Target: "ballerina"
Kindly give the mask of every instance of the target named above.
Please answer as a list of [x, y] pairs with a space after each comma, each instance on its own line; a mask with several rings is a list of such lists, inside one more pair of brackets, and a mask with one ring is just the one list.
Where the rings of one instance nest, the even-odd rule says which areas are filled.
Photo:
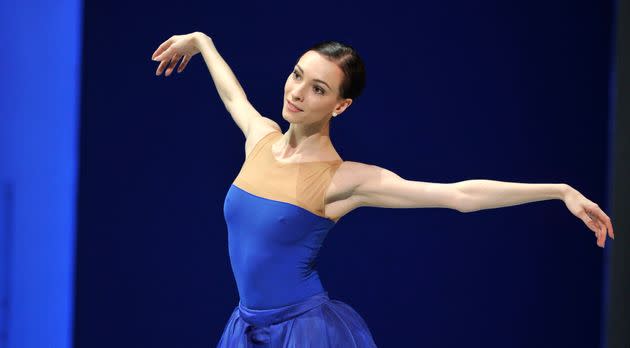
[[375, 165], [342, 160], [332, 144], [329, 133], [331, 119], [339, 117], [360, 96], [365, 84], [365, 69], [362, 59], [352, 47], [335, 41], [320, 42], [301, 54], [285, 82], [282, 116], [290, 125], [285, 134], [275, 121], [260, 114], [249, 102], [238, 80], [218, 52], [211, 38], [199, 31], [190, 34], [173, 36], [161, 44], [152, 55], [152, 60], [160, 62], [155, 74], [169, 76], [178, 64], [177, 72], [181, 73], [194, 55], [201, 53], [224, 105], [245, 137], [245, 160], [239, 173], [230, 187], [224, 200], [224, 214], [228, 229], [228, 245], [231, 265], [239, 291], [239, 302], [229, 318], [217, 347], [306, 347], [376, 347], [375, 343], [366, 323], [352, 307], [340, 301], [329, 298], [314, 267], [316, 256], [327, 234], [342, 217], [358, 207], [407, 208], [439, 207], [468, 212], [552, 199], [562, 199], [569, 211], [584, 222], [595, 235], [598, 246], [604, 248], [607, 235], [614, 238], [611, 220], [600, 207], [567, 184], [533, 184], [484, 180], [469, 180], [453, 183], [437, 183], [406, 180], [393, 172]]

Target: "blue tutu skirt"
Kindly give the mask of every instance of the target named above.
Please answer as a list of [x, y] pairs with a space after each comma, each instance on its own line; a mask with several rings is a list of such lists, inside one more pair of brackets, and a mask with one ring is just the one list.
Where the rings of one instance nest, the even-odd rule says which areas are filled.
[[251, 309], [246, 307], [240, 302], [231, 315], [225, 327], [217, 347], [222, 348], [251, 348], [255, 347], [282, 348], [327, 348], [332, 347], [355, 348], [377, 347], [365, 322], [353, 308], [341, 301], [329, 299], [327, 292], [322, 292], [295, 304], [272, 309]]

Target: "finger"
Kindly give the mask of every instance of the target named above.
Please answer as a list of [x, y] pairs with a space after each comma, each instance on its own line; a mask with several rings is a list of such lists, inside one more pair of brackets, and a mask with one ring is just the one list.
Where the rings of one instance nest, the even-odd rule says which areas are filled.
[[153, 60], [157, 60], [156, 58], [165, 51], [169, 48], [172, 43], [172, 39], [168, 39], [159, 46], [153, 54], [152, 57]]
[[597, 235], [598, 231], [598, 227], [595, 225], [593, 221], [587, 218], [587, 219], [584, 220], [584, 222], [591, 231], [596, 235]]
[[179, 73], [184, 70], [186, 66], [190, 60], [190, 57], [188, 55], [184, 55], [184, 56], [180, 64], [178, 69], [178, 73]]
[[172, 53], [170, 49], [166, 49], [166, 50], [157, 55], [153, 60], [156, 61], [169, 61], [170, 57], [171, 57]]
[[612, 225], [612, 223], [609, 218], [607, 221], [606, 219], [606, 223], [609, 229], [610, 236], [613, 240], [614, 238], [614, 231]]
[[607, 232], [604, 237], [604, 240], [606, 235], [608, 235], [612, 238], [614, 238], [614, 234], [612, 229], [612, 225], [610, 219], [600, 208], [596, 208], [593, 212], [598, 220], [599, 223], [601, 223]]
[[585, 218], [583, 219], [589, 228], [590, 229], [594, 232], [596, 239], [597, 246], [604, 247], [605, 239], [605, 237], [602, 241], [602, 235], [605, 236], [605, 232], [603, 232], [602, 228], [604, 227], [600, 225], [597, 220], [593, 219], [590, 218], [587, 213], [582, 214]]
[[590, 230], [596, 234], [594, 235], [597, 235], [599, 227], [594, 223], [593, 219], [590, 218], [586, 212], [582, 212], [584, 213], [580, 214], [580, 217]]
[[614, 233], [611, 220], [602, 210], [601, 212], [602, 220], [606, 225], [608, 230], [609, 235], [613, 240], [614, 238]]
[[157, 61], [161, 61], [165, 60], [168, 61], [172, 56], [174, 52], [173, 53], [173, 49], [169, 44], [162, 52], [157, 54], [155, 58], [152, 60]]
[[171, 60], [170, 63], [170, 64], [166, 70], [165, 76], [169, 76], [172, 72], [175, 66], [176, 66], [179, 59], [179, 57], [178, 55], [174, 55]]
[[159, 76], [163, 72], [165, 68], [168, 64], [168, 61], [161, 61], [156, 71], [156, 76]]
[[600, 231], [597, 236], [597, 243], [600, 247], [604, 247], [604, 246], [606, 239], [606, 230], [604, 224], [602, 223], [598, 220], [596, 220], [596, 222], [599, 227], [599, 231]]

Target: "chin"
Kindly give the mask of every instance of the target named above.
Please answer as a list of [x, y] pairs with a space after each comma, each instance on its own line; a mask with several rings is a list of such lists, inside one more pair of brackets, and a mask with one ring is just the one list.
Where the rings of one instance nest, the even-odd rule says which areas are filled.
[[283, 119], [288, 122], [291, 123], [295, 123], [293, 117], [291, 117], [290, 113], [287, 112], [283, 112], [282, 115]]
[[302, 117], [296, 117], [295, 114], [289, 111], [283, 109], [282, 115], [285, 120], [291, 123], [302, 123], [303, 119]]

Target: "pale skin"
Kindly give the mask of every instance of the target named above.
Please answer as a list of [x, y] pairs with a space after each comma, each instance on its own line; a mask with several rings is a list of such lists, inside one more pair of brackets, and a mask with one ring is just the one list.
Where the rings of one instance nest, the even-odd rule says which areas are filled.
[[[450, 208], [463, 213], [553, 199], [561, 199], [572, 214], [580, 219], [595, 234], [597, 245], [604, 248], [607, 236], [614, 239], [614, 233], [611, 220], [598, 205], [567, 184], [539, 184], [495, 181], [482, 179], [468, 180], [452, 183], [439, 183], [408, 180], [389, 170], [370, 164], [344, 160], [334, 175], [325, 197], [325, 212], [327, 216], [340, 217], [361, 206], [388, 208]], [[333, 62], [316, 52], [310, 50], [301, 57], [287, 78], [284, 88], [282, 116], [291, 125], [279, 140], [272, 144], [272, 151], [277, 160], [284, 162], [330, 161], [340, 159], [330, 139], [329, 132], [331, 118], [340, 116], [352, 103], [352, 99], [341, 97], [339, 87], [344, 77], [343, 71]], [[224, 105], [245, 137], [245, 155], [249, 155], [257, 141], [273, 130], [281, 130], [276, 122], [260, 114], [250, 103], [240, 84], [227, 64], [219, 54], [211, 38], [199, 31], [184, 35], [176, 35], [163, 42], [152, 55], [152, 59], [159, 62], [156, 75], [170, 76], [179, 62], [178, 73], [182, 72], [194, 55], [201, 53]], [[289, 102], [300, 109], [294, 109]]]

